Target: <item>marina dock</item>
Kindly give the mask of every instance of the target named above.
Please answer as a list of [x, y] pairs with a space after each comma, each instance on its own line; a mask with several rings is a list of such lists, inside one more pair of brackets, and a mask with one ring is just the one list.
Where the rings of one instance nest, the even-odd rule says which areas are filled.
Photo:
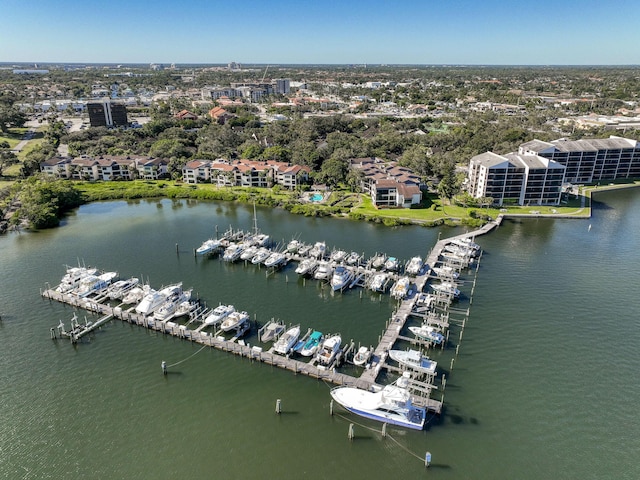
[[[199, 306], [194, 310], [188, 323], [184, 325], [167, 320], [160, 321], [136, 312], [133, 307], [126, 309], [101, 302], [107, 297], [98, 293], [94, 298], [82, 298], [72, 293], [64, 293], [48, 287], [41, 293], [44, 298], [73, 306], [101, 316], [96, 322], [79, 323], [76, 316], [72, 320], [71, 329], [67, 331], [61, 321], [60, 326], [51, 328], [52, 339], [60, 336], [70, 338], [73, 343], [110, 321], [116, 319], [206, 346], [241, 356], [248, 359], [321, 380], [336, 385], [344, 385], [372, 391], [382, 387], [375, 381], [383, 369], [396, 372], [405, 370], [388, 364], [388, 353], [397, 341], [405, 341], [424, 349], [433, 346], [427, 341], [400, 335], [411, 315], [429, 321], [441, 328], [449, 328], [448, 316], [431, 316], [416, 304], [432, 276], [431, 267], [437, 263], [446, 246], [458, 238], [474, 238], [490, 231], [499, 225], [502, 217], [476, 231], [438, 241], [428, 255], [423, 268], [412, 280], [413, 285], [407, 295], [400, 300], [393, 316], [389, 319], [367, 366], [358, 377], [339, 372], [337, 368], [356, 350], [352, 343], [339, 354], [335, 363], [329, 367], [320, 366], [313, 362], [299, 360], [291, 355], [281, 356], [256, 345], [252, 346], [237, 337], [227, 339], [217, 333], [209, 333], [203, 330], [203, 324], [191, 329], [191, 324], [202, 320], [208, 311]], [[439, 414], [442, 410], [446, 380], [442, 374], [440, 399], [431, 398], [431, 393], [439, 387], [433, 383], [435, 377], [415, 375], [410, 384], [415, 403]], [[376, 271], [359, 265], [356, 276], [348, 287], [364, 286], [365, 279]], [[452, 300], [443, 294], [435, 294], [436, 304], [445, 306]], [[302, 256], [288, 253], [287, 261], [303, 261]], [[391, 278], [397, 279], [401, 275], [391, 272]], [[233, 232], [235, 236], [240, 237], [239, 232]]]

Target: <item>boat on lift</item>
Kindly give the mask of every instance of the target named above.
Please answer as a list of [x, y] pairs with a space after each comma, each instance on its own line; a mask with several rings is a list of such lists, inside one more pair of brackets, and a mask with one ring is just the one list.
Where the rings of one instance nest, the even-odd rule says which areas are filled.
[[372, 354], [372, 352], [369, 348], [365, 346], [361, 346], [358, 350], [354, 356], [353, 361], [354, 365], [359, 366], [364, 366], [369, 360]]
[[434, 291], [458, 298], [460, 294], [460, 290], [456, 288], [455, 284], [451, 282], [442, 282], [440, 283], [430, 284], [430, 286]]
[[238, 311], [234, 311], [227, 316], [223, 321], [221, 325], [222, 332], [228, 332], [232, 330], [236, 329], [241, 326], [244, 322], [249, 321], [250, 317], [248, 313], [244, 311], [240, 312]]
[[386, 260], [384, 264], [384, 269], [391, 272], [396, 271], [399, 267], [399, 260], [395, 257], [391, 257], [391, 256], [386, 259]]
[[127, 279], [119, 280], [111, 284], [107, 292], [108, 297], [113, 300], [122, 298], [125, 294], [139, 283], [139, 278], [134, 277]]
[[376, 273], [372, 278], [369, 284], [369, 289], [376, 292], [384, 292], [388, 278], [388, 273]]
[[235, 311], [235, 307], [232, 305], [226, 305], [220, 304], [211, 311], [205, 318], [203, 322], [206, 326], [212, 325], [216, 325], [220, 323], [228, 316]]
[[332, 276], [331, 281], [331, 286], [333, 291], [342, 290], [347, 287], [354, 277], [354, 274], [352, 270], [342, 265], [338, 265], [335, 269]]
[[271, 252], [268, 248], [264, 247], [260, 247], [254, 256], [251, 261], [252, 264], [257, 265], [263, 263], [271, 254]]
[[431, 325], [424, 324], [418, 327], [412, 325], [408, 328], [410, 332], [414, 334], [417, 338], [438, 344], [442, 344], [446, 339], [444, 335], [439, 331], [439, 329]]
[[389, 357], [397, 362], [418, 372], [434, 376], [436, 372], [437, 363], [417, 350], [410, 349], [408, 350], [389, 350]]
[[320, 259], [324, 257], [326, 253], [326, 246], [325, 242], [316, 242], [309, 252], [308, 255], [315, 258]]
[[316, 268], [318, 263], [316, 259], [310, 258], [303, 259], [295, 270], [295, 273], [304, 276], [313, 274]]
[[272, 252], [268, 258], [264, 260], [264, 265], [267, 267], [277, 267], [284, 264], [286, 261], [286, 257], [284, 253], [278, 252]]
[[411, 258], [407, 265], [406, 269], [406, 273], [410, 275], [415, 276], [420, 273], [422, 269], [424, 264], [422, 258], [417, 256]]
[[211, 253], [220, 247], [221, 243], [220, 240], [214, 239], [208, 239], [203, 242], [200, 247], [196, 248], [196, 254], [201, 255], [206, 255]]
[[261, 334], [260, 341], [264, 343], [276, 340], [279, 336], [286, 328], [284, 324], [279, 321], [272, 320], [267, 323], [263, 329]]
[[345, 260], [346, 265], [352, 265], [350, 266], [356, 265], [360, 262], [361, 258], [361, 254], [357, 252], [353, 251], [348, 254], [348, 255]]
[[443, 265], [441, 266], [433, 267], [432, 270], [438, 277], [445, 278], [454, 279], [454, 280], [459, 278], [459, 272], [450, 265]]
[[329, 262], [321, 261], [318, 265], [314, 273], [314, 278], [318, 280], [327, 280], [331, 279], [333, 270]]
[[393, 286], [391, 290], [391, 296], [397, 299], [401, 299], [405, 298], [408, 294], [410, 287], [411, 282], [409, 277], [405, 276], [400, 278]]
[[301, 331], [299, 325], [290, 328], [280, 336], [278, 340], [274, 343], [273, 348], [274, 351], [282, 355], [287, 355], [293, 348], [298, 340]]
[[326, 337], [321, 344], [319, 348], [317, 353], [316, 358], [319, 364], [323, 366], [328, 367], [332, 364], [340, 350], [342, 340], [340, 335], [337, 334]]
[[314, 356], [317, 352], [324, 339], [324, 335], [318, 331], [313, 331], [300, 347], [298, 351], [301, 355], [306, 357], [310, 357]]

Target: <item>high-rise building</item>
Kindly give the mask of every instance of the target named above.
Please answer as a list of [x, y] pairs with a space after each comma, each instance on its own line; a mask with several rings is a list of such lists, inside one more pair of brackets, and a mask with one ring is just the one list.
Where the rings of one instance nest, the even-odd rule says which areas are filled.
[[106, 99], [90, 101], [87, 104], [87, 110], [89, 114], [90, 125], [93, 127], [102, 126], [112, 127], [115, 126], [124, 126], [128, 125], [128, 121], [126, 107], [122, 102], [116, 102], [106, 98]]
[[275, 87], [275, 93], [280, 94], [285, 94], [285, 95], [290, 93], [290, 80], [288, 79], [276, 79], [275, 81], [274, 79]]

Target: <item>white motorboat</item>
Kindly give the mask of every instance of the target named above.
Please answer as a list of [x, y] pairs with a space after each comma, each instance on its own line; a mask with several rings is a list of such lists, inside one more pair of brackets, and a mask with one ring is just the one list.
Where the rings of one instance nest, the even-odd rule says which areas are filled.
[[320, 259], [324, 257], [326, 252], [326, 246], [325, 242], [316, 242], [309, 252], [308, 255], [315, 258]]
[[384, 269], [388, 271], [396, 271], [399, 267], [399, 260], [395, 257], [388, 257], [384, 264]]
[[56, 288], [56, 292], [57, 291], [61, 293], [66, 293], [76, 288], [79, 284], [82, 279], [90, 275], [94, 275], [98, 272], [96, 268], [74, 267], [67, 267], [66, 274], [62, 277], [61, 282]]
[[249, 314], [243, 310], [242, 312], [234, 311], [227, 316], [222, 322], [221, 327], [222, 331], [227, 332], [238, 328], [245, 322], [249, 320]]
[[405, 276], [398, 279], [396, 283], [392, 286], [391, 293], [392, 297], [398, 299], [402, 299], [406, 297], [409, 291], [411, 282], [409, 277]]
[[125, 294], [122, 299], [122, 303], [126, 305], [133, 304], [138, 304], [150, 290], [148, 286], [144, 285], [145, 286], [138, 286], [134, 287]]
[[263, 263], [271, 254], [271, 252], [268, 248], [264, 247], [260, 247], [252, 259], [252, 264], [256, 264], [255, 265]]
[[237, 261], [240, 257], [245, 248], [245, 245], [241, 243], [236, 244], [232, 242], [226, 249], [223, 255], [223, 260], [229, 262], [233, 262]]
[[406, 268], [406, 272], [407, 274], [415, 276], [419, 274], [422, 269], [424, 264], [422, 258], [417, 256], [416, 257], [412, 257], [408, 263]]
[[336, 334], [325, 338], [318, 350], [316, 357], [319, 364], [325, 366], [330, 366], [334, 361], [336, 356], [340, 350], [341, 344], [341, 336]]
[[441, 265], [443, 266], [433, 267], [432, 270], [438, 277], [446, 278], [455, 279], [459, 278], [459, 272], [449, 265]]
[[117, 272], [107, 272], [100, 275], [87, 275], [81, 280], [75, 292], [80, 297], [85, 297], [102, 290], [108, 287], [111, 283], [113, 279], [117, 277]]
[[309, 244], [301, 244], [298, 248], [298, 254], [302, 257], [309, 255], [311, 250], [312, 250], [313, 246]]
[[143, 315], [150, 315], [158, 308], [163, 304], [167, 297], [162, 293], [156, 290], [150, 289], [135, 308], [136, 312]]
[[270, 254], [270, 255], [266, 260], [265, 258], [264, 265], [267, 267], [277, 267], [285, 263], [286, 259], [286, 257], [284, 253], [278, 252], [274, 252]]
[[460, 293], [461, 293], [452, 282], [440, 282], [442, 283], [430, 284], [430, 286], [434, 291], [455, 297], [459, 297]]
[[259, 249], [259, 247], [255, 245], [252, 245], [248, 247], [241, 253], [240, 258], [242, 260], [248, 261], [253, 259], [254, 255], [255, 256]]
[[440, 344], [445, 341], [445, 336], [439, 332], [437, 328], [430, 325], [424, 324], [419, 327], [412, 326], [408, 328], [416, 337], [424, 340], [432, 342], [436, 344]]
[[378, 253], [380, 254], [377, 254], [372, 258], [371, 263], [372, 268], [377, 269], [382, 269], [387, 259], [386, 254], [382, 253]]
[[331, 284], [333, 291], [341, 290], [348, 286], [353, 279], [354, 278], [354, 274], [352, 270], [341, 265], [338, 265], [335, 269], [332, 276], [331, 280]]
[[347, 252], [342, 250], [335, 250], [330, 254], [330, 259], [334, 262], [339, 263], [343, 261], [346, 258]]
[[135, 311], [140, 314], [147, 316], [152, 314], [163, 305], [166, 301], [178, 298], [182, 293], [182, 283], [173, 284], [158, 291], [151, 289], [146, 294], [137, 306], [136, 305]]
[[178, 305], [176, 309], [174, 315], [174, 319], [179, 317], [188, 315], [196, 309], [198, 305], [190, 300], [185, 300]]
[[473, 256], [477, 253], [476, 251], [466, 247], [462, 247], [458, 245], [454, 244], [448, 244], [443, 247], [443, 252], [449, 252], [464, 258], [468, 258]]
[[281, 335], [279, 339], [274, 343], [273, 348], [274, 351], [282, 355], [286, 355], [292, 350], [298, 339], [300, 335], [300, 325], [289, 328], [285, 333]]
[[232, 305], [226, 305], [220, 304], [211, 311], [205, 318], [203, 322], [206, 325], [215, 325], [221, 322], [228, 316], [235, 311], [235, 307]]
[[436, 371], [437, 363], [421, 353], [420, 351], [411, 349], [407, 350], [389, 350], [389, 357], [397, 362], [410, 368], [418, 372], [430, 375], [435, 375]]
[[264, 343], [275, 340], [285, 329], [285, 325], [279, 321], [271, 320], [263, 327], [261, 336], [260, 341]]
[[119, 280], [109, 286], [107, 294], [110, 299], [118, 299], [122, 298], [125, 294], [139, 283], [139, 278], [134, 277], [127, 279], [123, 280]]
[[345, 262], [348, 265], [356, 265], [360, 262], [361, 256], [362, 255], [358, 253], [354, 251], [353, 251], [346, 257]]
[[296, 239], [292, 239], [287, 245], [286, 248], [286, 252], [289, 253], [296, 253], [302, 245], [300, 241]]
[[388, 274], [384, 273], [378, 273], [373, 276], [369, 284], [370, 290], [377, 292], [383, 292], [386, 287], [386, 283], [388, 279]]
[[416, 301], [416, 305], [425, 309], [429, 309], [432, 305], [436, 299], [435, 295], [422, 292], [418, 294]]
[[319, 262], [314, 274], [314, 278], [318, 280], [328, 280], [331, 278], [333, 270], [329, 262], [323, 261]]
[[201, 244], [201, 246], [196, 249], [196, 254], [200, 255], [204, 255], [209, 254], [216, 250], [216, 249], [220, 247], [220, 240], [214, 239], [208, 239]]
[[313, 357], [317, 352], [324, 339], [324, 335], [318, 331], [313, 331], [300, 347], [299, 350], [300, 355], [307, 357]]
[[341, 386], [330, 390], [332, 398], [350, 412], [377, 421], [418, 430], [423, 430], [426, 419], [426, 408], [414, 406], [411, 401], [411, 397], [408, 387], [409, 375], [404, 375], [391, 385], [385, 386], [381, 391], [373, 392], [352, 387]]
[[461, 238], [457, 238], [452, 240], [451, 243], [458, 246], [470, 249], [476, 251], [476, 252], [480, 250], [480, 245], [474, 242], [473, 241], [473, 240], [468, 237], [465, 237]]
[[305, 276], [306, 275], [312, 275], [316, 268], [318, 263], [316, 259], [311, 258], [303, 259], [295, 270], [295, 273]]
[[167, 321], [174, 317], [179, 305], [191, 299], [191, 290], [183, 291], [180, 287], [180, 291], [170, 291], [165, 301], [158, 309], [153, 312], [153, 319], [160, 321]]
[[358, 350], [354, 356], [353, 361], [354, 365], [359, 366], [364, 366], [369, 360], [372, 354], [372, 352], [369, 348], [365, 346], [361, 346]]
[[270, 240], [270, 236], [267, 234], [264, 234], [260, 233], [253, 236], [253, 244], [258, 246], [259, 247], [265, 247], [269, 244]]

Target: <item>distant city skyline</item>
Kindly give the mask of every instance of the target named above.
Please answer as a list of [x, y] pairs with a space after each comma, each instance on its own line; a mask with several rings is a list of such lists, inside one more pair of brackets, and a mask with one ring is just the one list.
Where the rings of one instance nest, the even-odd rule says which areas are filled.
[[268, 3], [249, 0], [222, 3], [203, 0], [112, 1], [32, 0], [4, 0], [2, 8], [3, 27], [0, 31], [0, 62], [31, 63], [103, 63], [224, 64], [233, 61], [243, 64], [430, 64], [499, 65], [640, 65], [640, 32], [634, 24], [640, 13], [640, 2], [617, 0], [606, 2], [568, 0], [559, 2], [549, 0], [504, 2], [495, 0], [476, 1], [464, 0], [442, 2], [387, 0], [336, 2], [277, 0]]

